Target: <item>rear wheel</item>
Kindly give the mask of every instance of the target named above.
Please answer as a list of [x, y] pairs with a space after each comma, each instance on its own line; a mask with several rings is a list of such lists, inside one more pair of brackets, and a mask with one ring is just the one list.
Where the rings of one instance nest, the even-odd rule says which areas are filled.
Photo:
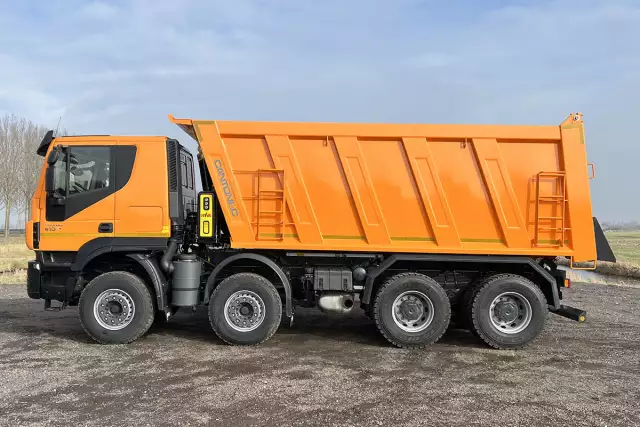
[[282, 303], [277, 290], [273, 284], [262, 276], [252, 273], [238, 273], [224, 279], [214, 290], [209, 303], [209, 318], [212, 327], [217, 336], [228, 344], [239, 345], [256, 345], [266, 341], [275, 333], [280, 324], [282, 313]]
[[537, 337], [544, 327], [547, 311], [547, 301], [539, 287], [524, 277], [512, 274], [498, 274], [488, 278], [479, 285], [474, 292], [470, 315], [474, 333], [492, 347], [500, 349], [513, 349], [525, 347]]
[[440, 285], [434, 280], [421, 274], [413, 273], [404, 273], [395, 276], [386, 281], [377, 292], [373, 310], [374, 319], [379, 330], [387, 340], [398, 347], [409, 348], [419, 348], [434, 343], [443, 335], [447, 328], [451, 317], [451, 311], [449, 299]]
[[88, 335], [96, 341], [103, 344], [123, 344], [132, 342], [147, 332], [154, 319], [154, 307], [151, 292], [142, 279], [131, 273], [123, 271], [116, 271], [102, 274], [93, 279], [84, 289], [79, 299], [79, 314], [82, 325]]

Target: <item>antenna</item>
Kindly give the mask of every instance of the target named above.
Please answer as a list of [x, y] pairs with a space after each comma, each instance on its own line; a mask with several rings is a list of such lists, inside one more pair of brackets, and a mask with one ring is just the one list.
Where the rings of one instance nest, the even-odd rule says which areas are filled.
[[60, 124], [62, 117], [61, 115], [59, 118], [59, 119], [54, 135], [55, 136], [57, 136]]

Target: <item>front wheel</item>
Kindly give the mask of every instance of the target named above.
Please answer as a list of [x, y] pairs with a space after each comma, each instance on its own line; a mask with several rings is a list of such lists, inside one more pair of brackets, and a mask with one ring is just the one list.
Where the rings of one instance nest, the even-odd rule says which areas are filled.
[[217, 336], [228, 344], [237, 345], [256, 345], [266, 341], [274, 334], [279, 327], [282, 315], [282, 303], [277, 290], [273, 284], [262, 276], [252, 273], [238, 273], [224, 279], [213, 291], [209, 304], [209, 318], [212, 327]]
[[396, 346], [406, 348], [419, 348], [436, 342], [446, 331], [450, 321], [451, 314], [450, 301], [442, 287], [433, 279], [418, 273], [403, 273], [392, 277], [382, 285], [376, 295], [373, 310], [374, 320], [379, 330], [388, 341]]
[[547, 307], [547, 301], [539, 287], [524, 277], [513, 274], [497, 274], [486, 279], [475, 289], [471, 306], [471, 317], [473, 331], [490, 346], [499, 349], [515, 349], [524, 347], [532, 342], [542, 330], [546, 321]]
[[102, 274], [94, 278], [83, 290], [79, 302], [79, 314], [82, 325], [88, 335], [96, 341], [103, 344], [126, 344], [134, 341], [147, 332], [154, 319], [154, 307], [151, 292], [142, 279], [131, 273], [123, 271], [115, 271]]

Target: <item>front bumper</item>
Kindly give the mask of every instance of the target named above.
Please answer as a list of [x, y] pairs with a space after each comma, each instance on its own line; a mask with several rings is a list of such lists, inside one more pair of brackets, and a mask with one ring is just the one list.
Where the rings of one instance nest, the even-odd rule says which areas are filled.
[[27, 293], [29, 297], [33, 299], [56, 300], [65, 303], [72, 303], [77, 300], [78, 295], [74, 293], [76, 290], [77, 278], [75, 273], [68, 269], [50, 270], [43, 271], [43, 264], [39, 261], [35, 260], [28, 262], [27, 273]]

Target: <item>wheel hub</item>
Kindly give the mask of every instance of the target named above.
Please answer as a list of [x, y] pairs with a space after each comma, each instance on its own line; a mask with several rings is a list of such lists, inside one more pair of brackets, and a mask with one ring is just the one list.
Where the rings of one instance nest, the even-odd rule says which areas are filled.
[[405, 301], [401, 303], [399, 310], [399, 314], [405, 319], [410, 322], [415, 321], [421, 318], [424, 312], [424, 308], [422, 303], [409, 300], [410, 301]]
[[135, 305], [131, 296], [125, 291], [118, 289], [110, 289], [101, 293], [96, 299], [94, 303], [94, 317], [98, 324], [102, 327], [109, 330], [119, 330], [124, 328], [130, 324], [133, 319], [135, 312]]
[[513, 322], [519, 315], [519, 309], [517, 305], [512, 301], [501, 301], [496, 305], [495, 312], [499, 320], [506, 322]]
[[520, 294], [515, 292], [506, 292], [497, 296], [493, 301], [489, 309], [489, 314], [491, 323], [494, 328], [499, 331], [506, 334], [515, 334], [521, 332], [528, 327], [533, 316], [533, 313], [531, 305], [527, 298]]
[[252, 312], [253, 312], [253, 308], [252, 306], [245, 303], [243, 303], [240, 307], [239, 311], [242, 316], [251, 316]]
[[419, 332], [427, 328], [433, 320], [434, 316], [434, 306], [430, 298], [423, 293], [418, 291], [406, 291], [399, 295], [392, 304], [392, 314], [394, 322], [399, 328], [406, 332]]
[[227, 300], [225, 304], [224, 311], [225, 319], [232, 328], [238, 331], [246, 332], [254, 330], [264, 321], [265, 315], [265, 304], [259, 295], [251, 291], [240, 291], [231, 295]]
[[124, 310], [123, 306], [117, 301], [109, 301], [107, 304], [108, 309], [111, 314], [119, 314], [123, 312]]

